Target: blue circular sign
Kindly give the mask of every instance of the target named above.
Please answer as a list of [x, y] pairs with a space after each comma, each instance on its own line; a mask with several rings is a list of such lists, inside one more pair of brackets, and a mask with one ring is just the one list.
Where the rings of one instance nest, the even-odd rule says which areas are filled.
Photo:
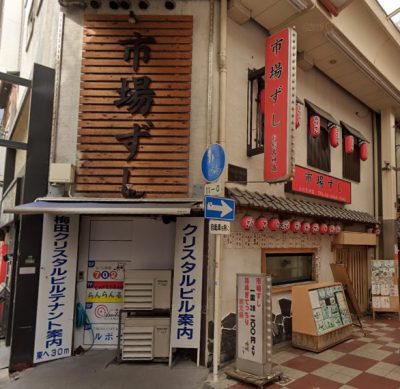
[[202, 161], [202, 172], [204, 179], [211, 182], [217, 180], [221, 175], [224, 169], [225, 165], [225, 154], [224, 150], [221, 145], [217, 144], [211, 144], [206, 150], [203, 156]]

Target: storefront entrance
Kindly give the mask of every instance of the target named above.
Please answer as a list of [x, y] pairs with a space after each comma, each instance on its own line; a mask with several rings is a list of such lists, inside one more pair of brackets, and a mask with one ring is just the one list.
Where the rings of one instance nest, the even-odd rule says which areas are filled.
[[357, 247], [336, 248], [336, 264], [343, 264], [346, 268], [353, 286], [361, 311], [364, 312], [368, 309], [368, 263], [367, 248], [362, 246], [355, 246]]

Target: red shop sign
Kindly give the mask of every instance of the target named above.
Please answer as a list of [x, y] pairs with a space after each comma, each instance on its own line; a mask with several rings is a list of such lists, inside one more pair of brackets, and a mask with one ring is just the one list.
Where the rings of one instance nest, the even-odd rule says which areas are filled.
[[323, 198], [339, 202], [350, 204], [351, 202], [351, 183], [347, 181], [340, 179], [296, 165], [294, 177], [292, 183], [292, 191]]
[[296, 88], [296, 33], [292, 28], [288, 28], [269, 37], [266, 41], [265, 90], [265, 122], [264, 145], [264, 180], [268, 182], [278, 182], [287, 181], [293, 176], [293, 162], [292, 153], [293, 131], [295, 128]]

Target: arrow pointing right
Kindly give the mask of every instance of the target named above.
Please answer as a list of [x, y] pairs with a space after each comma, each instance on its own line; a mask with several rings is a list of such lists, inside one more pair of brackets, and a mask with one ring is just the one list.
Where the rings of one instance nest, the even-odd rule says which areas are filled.
[[221, 205], [213, 204], [213, 203], [209, 201], [207, 204], [207, 210], [221, 212], [220, 217], [223, 217], [230, 213], [232, 210], [232, 208], [223, 200], [221, 200]]

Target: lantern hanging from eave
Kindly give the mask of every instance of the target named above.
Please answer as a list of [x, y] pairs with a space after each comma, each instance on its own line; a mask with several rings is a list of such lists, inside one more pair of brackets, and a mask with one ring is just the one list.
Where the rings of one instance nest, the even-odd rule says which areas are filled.
[[328, 228], [327, 224], [323, 223], [321, 223], [319, 227], [319, 230], [320, 234], [324, 235], [324, 234], [328, 232]]
[[336, 228], [335, 235], [338, 235], [342, 230], [341, 226], [340, 225], [336, 225], [335, 230]]
[[257, 218], [255, 222], [256, 229], [259, 231], [263, 231], [267, 228], [268, 224], [268, 219], [266, 217], [262, 216], [261, 216]]
[[265, 89], [262, 89], [260, 93], [260, 112], [263, 114], [265, 114]]
[[320, 135], [321, 127], [321, 120], [319, 116], [317, 115], [312, 115], [310, 118], [310, 134], [312, 138], [316, 138]]
[[290, 226], [290, 228], [293, 233], [297, 233], [301, 231], [301, 225], [302, 225], [300, 221], [296, 220], [292, 220]]
[[310, 232], [310, 223], [308, 222], [303, 222], [301, 225], [301, 232], [304, 234], [306, 234]]
[[380, 226], [375, 226], [372, 231], [375, 235], [379, 236], [381, 233], [381, 231]]
[[311, 233], [313, 234], [317, 234], [319, 231], [319, 224], [317, 223], [312, 223], [310, 229]]
[[362, 161], [366, 161], [368, 158], [368, 147], [367, 142], [363, 141], [360, 144], [360, 158]]
[[339, 145], [339, 129], [337, 125], [333, 124], [332, 123], [329, 127], [330, 145], [335, 148]]
[[280, 230], [284, 233], [288, 232], [290, 228], [290, 221], [285, 219], [286, 220], [281, 221], [280, 226]]
[[254, 226], [255, 222], [253, 217], [249, 215], [245, 215], [241, 220], [241, 225], [244, 230], [249, 230]]
[[350, 154], [353, 153], [354, 149], [354, 136], [349, 134], [345, 136], [345, 152], [346, 154]]
[[336, 226], [332, 224], [329, 224], [328, 227], [328, 234], [331, 235], [335, 235], [336, 233]]
[[278, 218], [271, 218], [268, 222], [268, 227], [271, 231], [275, 231], [280, 228], [280, 222]]
[[296, 129], [299, 128], [302, 115], [301, 116], [302, 110], [301, 112], [302, 104], [298, 103], [296, 103], [295, 123], [295, 127]]

